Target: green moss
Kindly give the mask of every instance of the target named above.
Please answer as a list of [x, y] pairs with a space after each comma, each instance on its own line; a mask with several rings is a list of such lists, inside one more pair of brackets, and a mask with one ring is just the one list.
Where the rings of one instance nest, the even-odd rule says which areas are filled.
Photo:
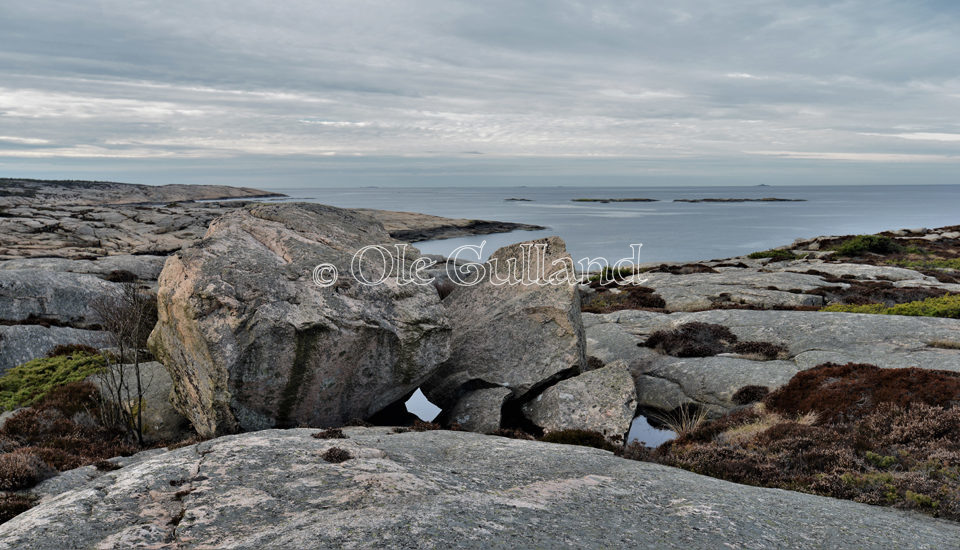
[[770, 258], [774, 261], [784, 261], [793, 260], [800, 257], [789, 250], [775, 249], [770, 250], [755, 252], [748, 255], [748, 258], [755, 259]]
[[822, 308], [821, 311], [875, 314], [936, 317], [960, 319], [960, 294], [951, 294], [887, 307], [882, 304], [850, 305], [846, 304], [835, 304]]
[[84, 352], [78, 352], [73, 354], [33, 360], [11, 369], [0, 378], [0, 407], [5, 410], [11, 410], [21, 406], [31, 405], [56, 387], [72, 382], [80, 381], [102, 370], [106, 364], [103, 356]]
[[856, 256], [868, 253], [875, 253], [882, 254], [896, 252], [902, 249], [894, 240], [888, 237], [880, 235], [857, 235], [840, 243], [834, 249], [839, 256]]

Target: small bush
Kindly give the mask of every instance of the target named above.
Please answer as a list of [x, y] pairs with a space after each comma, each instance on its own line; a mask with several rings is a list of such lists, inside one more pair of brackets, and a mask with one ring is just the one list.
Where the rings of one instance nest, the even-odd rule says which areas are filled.
[[755, 259], [769, 258], [773, 261], [786, 261], [798, 259], [800, 257], [790, 250], [778, 249], [773, 249], [764, 251], [754, 252], [748, 255], [748, 258]]
[[525, 440], [535, 440], [535, 437], [528, 433], [518, 429], [508, 429], [502, 428], [493, 432], [489, 432], [487, 435], [497, 436], [514, 439]]
[[891, 238], [883, 235], [857, 235], [842, 242], [835, 247], [836, 254], [840, 256], [858, 256], [867, 253], [886, 254], [900, 251], [901, 247]]
[[646, 347], [652, 348], [661, 353], [678, 357], [705, 357], [715, 355], [726, 351], [728, 347], [737, 342], [737, 338], [728, 328], [721, 325], [697, 322], [690, 322], [682, 325], [672, 330], [660, 330], [653, 333], [642, 345]]
[[10, 369], [0, 379], [0, 406], [5, 410], [10, 410], [35, 403], [53, 389], [68, 383], [80, 381], [102, 370], [106, 364], [102, 356], [85, 352], [76, 352], [70, 355], [61, 355], [53, 357], [36, 359]]
[[924, 300], [899, 304], [889, 307], [882, 304], [851, 305], [847, 304], [835, 304], [822, 308], [821, 311], [893, 315], [936, 317], [960, 319], [960, 294], [949, 294], [943, 296], [928, 298]]
[[591, 447], [613, 452], [619, 449], [607, 441], [603, 435], [594, 431], [575, 429], [566, 429], [547, 433], [539, 440], [544, 442]]
[[341, 463], [354, 458], [347, 450], [337, 447], [330, 447], [321, 457], [326, 461], [332, 463]]
[[4, 523], [35, 506], [38, 500], [35, 496], [16, 493], [0, 493], [0, 524]]

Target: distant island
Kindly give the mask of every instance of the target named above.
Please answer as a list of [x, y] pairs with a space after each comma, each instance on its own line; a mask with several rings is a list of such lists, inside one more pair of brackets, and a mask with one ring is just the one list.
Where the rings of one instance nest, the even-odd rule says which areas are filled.
[[506, 201], [525, 202], [532, 202], [532, 199], [522, 198], [516, 198], [512, 197], [510, 198], [503, 199]]
[[641, 198], [609, 198], [605, 199], [591, 198], [580, 198], [576, 199], [572, 199], [573, 202], [596, 202], [600, 203], [623, 202], [657, 202], [657, 199]]
[[807, 199], [795, 199], [773, 198], [772, 197], [755, 199], [749, 198], [713, 198], [691, 199], [676, 199], [672, 202], [701, 203], [726, 203], [749, 202], [805, 202]]

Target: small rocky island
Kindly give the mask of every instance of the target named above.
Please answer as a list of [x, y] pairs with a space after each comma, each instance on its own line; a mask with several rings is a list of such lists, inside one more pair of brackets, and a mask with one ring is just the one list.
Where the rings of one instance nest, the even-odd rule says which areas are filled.
[[[590, 546], [957, 547], [960, 537], [960, 226], [804, 239], [783, 247], [722, 260], [644, 265], [565, 278], [568, 256], [563, 240], [553, 237], [503, 247], [490, 257], [500, 266], [530, 259], [528, 245], [543, 248], [530, 267], [547, 284], [502, 285], [495, 265], [440, 262], [428, 268], [435, 285], [404, 285], [378, 262], [362, 259], [356, 266], [381, 284], [364, 285], [350, 277], [318, 281], [319, 263], [350, 274], [354, 252], [368, 245], [399, 245], [424, 237], [509, 227], [499, 224], [289, 202], [240, 200], [191, 203], [188, 195], [165, 192], [164, 204], [50, 204], [9, 183], [2, 200], [0, 256], [0, 396], [9, 410], [0, 429], [1, 548], [144, 547], [297, 547], [377, 544], [395, 546]], [[145, 429], [139, 442], [107, 420], [102, 403], [116, 402], [102, 372], [129, 372], [123, 338], [101, 305], [112, 296], [148, 296], [143, 337], [134, 343], [137, 372], [150, 373], [151, 389], [135, 401]], [[638, 415], [675, 431], [675, 439], [655, 449], [627, 439]], [[418, 389], [443, 410], [432, 423], [416, 419], [403, 405]], [[392, 257], [394, 267], [412, 269], [424, 263], [417, 253]], [[477, 277], [470, 286], [450, 282], [472, 272]], [[58, 373], [54, 384], [36, 373]]]

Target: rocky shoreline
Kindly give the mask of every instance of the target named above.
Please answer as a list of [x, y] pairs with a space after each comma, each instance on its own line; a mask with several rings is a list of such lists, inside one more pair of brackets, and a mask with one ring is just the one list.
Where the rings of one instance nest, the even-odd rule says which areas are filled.
[[[866, 364], [898, 377], [926, 371], [947, 380], [960, 370], [960, 309], [951, 309], [960, 291], [960, 228], [901, 230], [870, 236], [826, 236], [736, 258], [690, 263], [640, 265], [563, 284], [502, 285], [497, 267], [532, 259], [520, 243], [497, 250], [474, 285], [449, 285], [451, 274], [480, 267], [441, 262], [427, 271], [439, 279], [435, 286], [403, 285], [374, 262], [360, 263], [381, 284], [367, 285], [346, 277], [318, 286], [311, 273], [319, 262], [349, 274], [358, 248], [521, 226], [374, 210], [348, 210], [308, 203], [238, 201], [157, 205], [39, 205], [7, 194], [2, 204], [0, 255], [0, 367], [9, 368], [42, 356], [58, 344], [110, 347], [93, 303], [129, 281], [156, 295], [158, 314], [149, 342], [152, 368], [168, 387], [143, 404], [173, 425], [185, 418], [205, 443], [147, 454], [112, 473], [89, 466], [62, 474], [33, 489], [41, 504], [0, 526], [0, 545], [38, 545], [43, 532], [53, 546], [184, 544], [280, 545], [342, 537], [344, 521], [358, 521], [357, 542], [371, 535], [399, 543], [439, 543], [443, 533], [467, 545], [509, 540], [515, 526], [538, 520], [555, 526], [532, 537], [544, 544], [668, 544], [706, 547], [762, 538], [761, 546], [884, 545], [903, 532], [924, 533], [908, 543], [935, 548], [960, 541], [959, 524], [817, 496], [739, 486], [685, 471], [618, 459], [604, 451], [546, 445], [528, 439], [594, 445], [631, 457], [697, 469], [688, 452], [743, 453], [723, 437], [745, 438], [787, 430], [793, 438], [784, 461], [809, 460], [790, 453], [819, 444], [810, 433], [848, 433], [825, 410], [790, 409], [785, 396], [803, 373], [816, 373], [827, 365]], [[874, 502], [957, 518], [957, 499], [936, 492], [953, 486], [916, 485], [916, 477], [869, 469], [866, 480], [898, 498]], [[627, 434], [637, 414], [660, 415], [674, 423], [680, 437], [656, 456], [628, 444]], [[545, 282], [564, 278], [569, 257], [562, 239], [551, 237], [527, 243], [544, 248], [532, 269]], [[444, 410], [435, 424], [415, 423], [402, 405], [417, 388]], [[895, 464], [871, 450], [877, 457], [844, 454], [837, 475]], [[78, 529], [68, 528], [70, 515], [105, 495], [114, 504]], [[925, 406], [948, 407], [960, 402], [960, 388], [937, 382], [939, 390], [921, 398]], [[761, 477], [767, 485], [856, 499], [860, 494]], [[322, 513], [296, 511], [306, 488], [339, 486], [335, 494], [319, 491]], [[262, 483], [293, 475], [278, 493], [247, 481], [253, 472], [268, 472]], [[583, 523], [555, 523], [554, 513], [562, 507], [584, 510]], [[262, 431], [277, 428], [332, 428], [371, 423], [402, 428]], [[390, 258], [399, 269], [422, 262], [417, 253]], [[748, 474], [718, 471], [716, 477], [761, 484]], [[758, 499], [790, 510], [790, 516], [751, 504]], [[393, 516], [400, 505], [409, 523], [375, 520]], [[466, 493], [489, 508], [464, 507]], [[447, 511], [458, 507], [470, 510], [454, 522]], [[741, 465], [741, 454], [713, 461]], [[698, 419], [695, 426], [680, 425], [691, 411]], [[691, 437], [704, 437], [713, 447], [701, 449]], [[846, 525], [842, 537], [822, 526]], [[376, 504], [360, 504], [360, 494], [372, 495]], [[159, 440], [187, 437], [174, 429]], [[634, 515], [604, 512], [627, 507]], [[947, 457], [944, 472], [958, 467]]]

